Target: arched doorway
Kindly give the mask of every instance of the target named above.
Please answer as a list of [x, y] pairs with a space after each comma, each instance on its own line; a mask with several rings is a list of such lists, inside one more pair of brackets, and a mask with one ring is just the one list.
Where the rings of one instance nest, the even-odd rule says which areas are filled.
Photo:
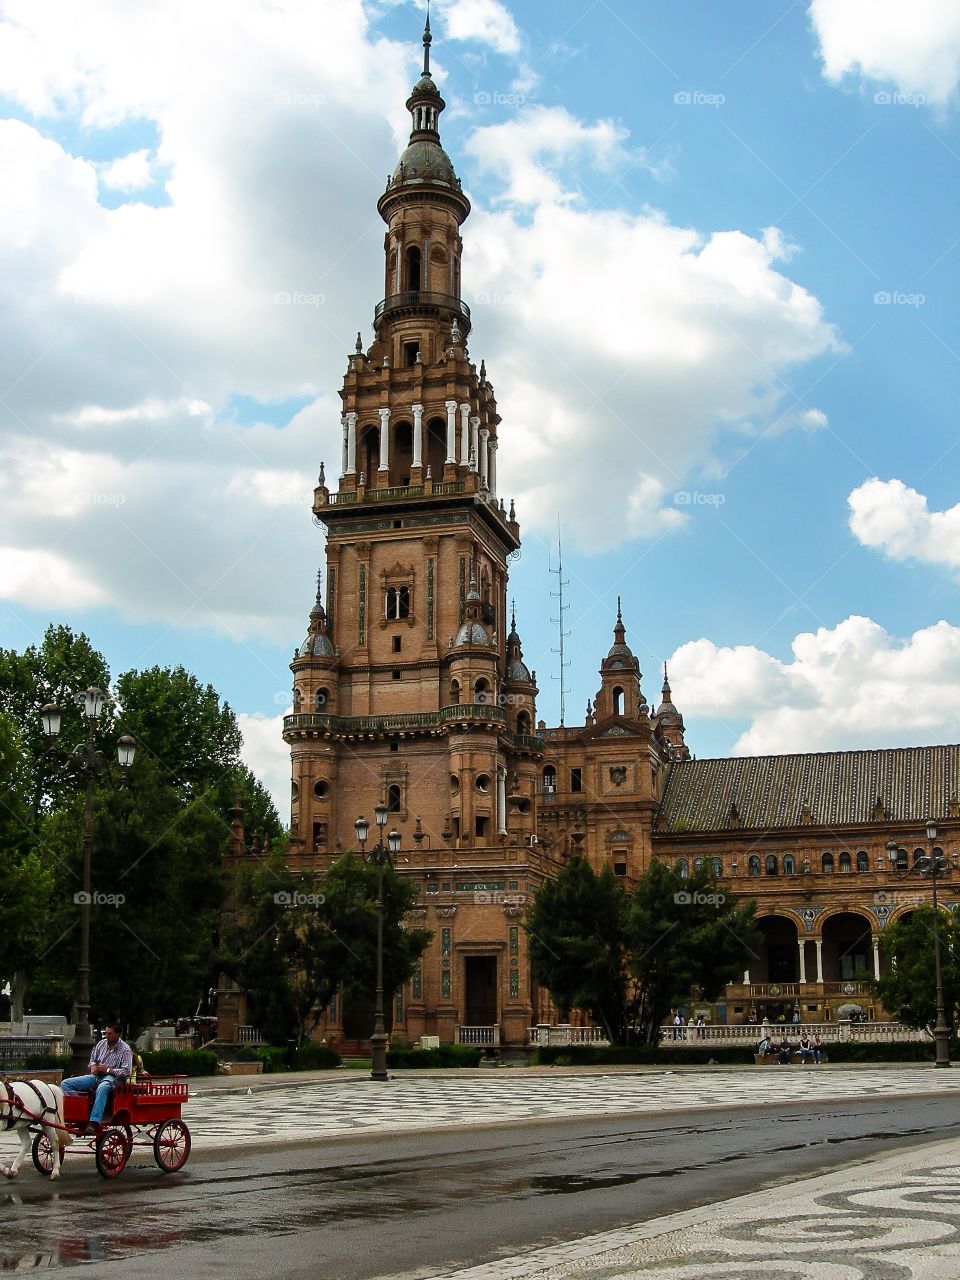
[[758, 960], [751, 961], [750, 970], [751, 981], [781, 986], [799, 981], [799, 964], [798, 931], [796, 924], [786, 916], [770, 915], [760, 918], [757, 923], [762, 935], [762, 942]]
[[825, 983], [851, 983], [865, 980], [873, 976], [873, 942], [871, 922], [864, 916], [850, 912], [843, 912], [830, 916], [824, 923], [822, 929], [823, 979]]

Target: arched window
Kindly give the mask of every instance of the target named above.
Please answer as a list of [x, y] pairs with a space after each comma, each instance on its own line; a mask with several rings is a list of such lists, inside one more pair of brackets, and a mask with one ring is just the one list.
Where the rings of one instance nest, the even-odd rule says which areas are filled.
[[835, 870], [835, 863], [833, 853], [825, 853], [822, 857], [822, 872], [825, 874], [833, 874]]
[[401, 788], [399, 784], [389, 784], [387, 791], [387, 808], [390, 813], [395, 813], [401, 811]]
[[857, 872], [865, 872], [869, 871], [869, 859], [866, 851], [861, 850], [857, 852], [856, 861], [856, 866]]
[[775, 876], [779, 873], [778, 862], [776, 855], [771, 854], [766, 856], [764, 867], [765, 874], [769, 876]]
[[849, 852], [841, 852], [839, 856], [839, 871], [842, 873], [849, 873], [852, 869], [851, 858]]
[[475, 702], [482, 704], [487, 704], [492, 702], [493, 698], [489, 682], [486, 678], [481, 678], [476, 681], [474, 688]]
[[926, 855], [926, 851], [921, 848], [915, 848], [913, 855], [913, 864], [916, 866]]
[[455, 679], [451, 681], [450, 690], [450, 696], [451, 704], [456, 705], [460, 704], [460, 685], [458, 680]]
[[529, 713], [525, 711], [521, 711], [518, 715], [517, 720], [517, 733], [521, 735], [529, 735], [531, 732], [531, 721]]
[[680, 878], [685, 880], [688, 876], [688, 863], [686, 858], [681, 858], [676, 861], [675, 869], [676, 875]]
[[751, 876], [760, 876], [760, 858], [756, 854], [749, 857], [748, 866], [748, 874]]
[[783, 871], [784, 875], [795, 875], [795, 861], [793, 855], [787, 853], [783, 858]]
[[555, 766], [551, 765], [546, 765], [543, 771], [543, 789], [545, 793], [555, 793], [557, 772]]
[[316, 711], [322, 713], [328, 710], [330, 699], [329, 689], [324, 687], [317, 690], [315, 694], [315, 707]]
[[715, 879], [720, 879], [723, 874], [723, 868], [722, 859], [718, 858], [713, 858], [711, 861], [711, 868], [712, 874]]
[[302, 703], [303, 699], [301, 690], [298, 688], [294, 688], [294, 712], [299, 713], [302, 708]]
[[619, 716], [623, 714], [624, 692], [620, 686], [614, 688], [612, 692], [613, 710], [614, 714]]
[[388, 586], [385, 595], [385, 617], [390, 620], [408, 619], [410, 611], [410, 595], [409, 586]]
[[407, 250], [405, 255], [406, 277], [405, 283], [407, 292], [418, 292], [421, 287], [421, 253], [419, 248], [411, 245]]
[[704, 866], [704, 859], [701, 857], [695, 859], [693, 865], [694, 869], [694, 873], [696, 874], [702, 871]]

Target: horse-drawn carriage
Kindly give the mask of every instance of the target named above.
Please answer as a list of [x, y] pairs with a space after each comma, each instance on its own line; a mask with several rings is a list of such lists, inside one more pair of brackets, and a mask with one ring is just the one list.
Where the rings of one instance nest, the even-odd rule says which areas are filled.
[[115, 1178], [123, 1171], [135, 1146], [151, 1146], [159, 1169], [165, 1173], [177, 1172], [184, 1166], [190, 1154], [191, 1144], [189, 1129], [181, 1117], [181, 1107], [189, 1099], [186, 1077], [174, 1076], [118, 1085], [113, 1092], [109, 1111], [95, 1136], [86, 1137], [92, 1099], [92, 1094], [63, 1095], [57, 1090], [62, 1111], [62, 1124], [31, 1110], [29, 1104], [20, 1106], [19, 1112], [33, 1134], [32, 1157], [37, 1171], [47, 1176], [56, 1176], [67, 1150], [77, 1153], [93, 1151], [98, 1172], [105, 1178]]

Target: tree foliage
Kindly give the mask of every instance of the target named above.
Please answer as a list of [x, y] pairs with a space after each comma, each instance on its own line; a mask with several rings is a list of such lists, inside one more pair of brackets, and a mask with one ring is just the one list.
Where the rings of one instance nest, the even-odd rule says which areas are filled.
[[[887, 967], [879, 980], [871, 980], [873, 988], [884, 1006], [902, 1022], [915, 1028], [932, 1027], [936, 1020], [936, 1004], [934, 920], [932, 907], [920, 907], [903, 920], [884, 928], [879, 939], [880, 954]], [[956, 1027], [958, 1006], [960, 1002], [960, 916], [940, 911], [939, 918], [941, 964], [945, 1011], [948, 1024]]]
[[583, 858], [571, 858], [556, 879], [548, 882], [538, 891], [526, 925], [534, 971], [561, 1009], [580, 1008], [605, 1029], [612, 1043], [657, 1042], [661, 1025], [672, 1007], [688, 1001], [692, 995], [712, 1000], [746, 967], [758, 944], [753, 903], [740, 907], [704, 868], [683, 881], [663, 864], [655, 860], [630, 892], [607, 867], [598, 876]]
[[[236, 892], [237, 918], [225, 937], [222, 966], [247, 991], [249, 1015], [273, 1044], [295, 1039], [299, 1045], [308, 1040], [334, 995], [341, 991], [347, 997], [358, 994], [373, 997], [375, 990], [377, 919], [377, 869], [350, 853], [343, 856], [322, 876], [300, 875], [287, 869], [282, 853], [275, 852], [260, 860], [249, 860], [239, 874]], [[386, 997], [408, 980], [432, 935], [425, 929], [403, 927], [403, 919], [415, 900], [415, 888], [388, 866], [384, 871], [384, 989]]]

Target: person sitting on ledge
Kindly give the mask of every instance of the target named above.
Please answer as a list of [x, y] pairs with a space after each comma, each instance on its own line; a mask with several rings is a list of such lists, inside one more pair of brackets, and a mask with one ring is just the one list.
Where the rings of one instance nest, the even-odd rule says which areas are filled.
[[785, 1035], [778, 1046], [778, 1063], [781, 1065], [789, 1065], [792, 1057], [792, 1046]]
[[127, 1081], [132, 1069], [132, 1050], [121, 1038], [119, 1025], [115, 1022], [108, 1022], [105, 1027], [104, 1036], [94, 1047], [89, 1064], [89, 1074], [69, 1078], [63, 1081], [61, 1087], [64, 1095], [74, 1095], [84, 1093], [95, 1093], [86, 1130], [85, 1135], [98, 1134], [106, 1108], [116, 1086]]
[[804, 1032], [801, 1036], [798, 1045], [798, 1052], [800, 1056], [801, 1062], [805, 1067], [808, 1060], [813, 1060], [814, 1055], [812, 1043], [809, 1036]]

